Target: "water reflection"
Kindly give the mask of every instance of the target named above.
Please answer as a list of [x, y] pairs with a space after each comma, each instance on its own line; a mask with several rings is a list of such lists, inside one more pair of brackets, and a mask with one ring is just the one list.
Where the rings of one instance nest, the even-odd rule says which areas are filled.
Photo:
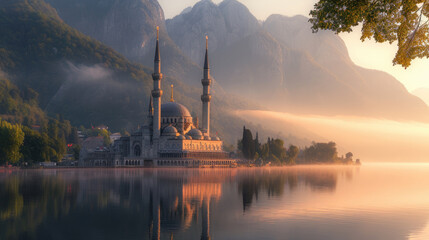
[[[427, 191], [421, 192], [429, 182], [428, 178], [420, 178], [429, 174], [429, 166], [424, 170], [415, 171], [412, 177], [404, 178], [401, 168], [377, 170], [373, 168], [337, 167], [311, 167], [237, 169], [126, 169], [15, 171], [0, 175], [0, 239], [281, 239], [288, 237], [294, 239], [396, 239], [417, 239], [427, 232], [427, 204], [420, 198], [429, 196]], [[386, 228], [393, 227], [392, 235], [396, 237], [385, 238]], [[339, 223], [342, 227], [335, 230]], [[360, 228], [366, 230], [356, 232]]]
[[[299, 167], [293, 168], [266, 168], [249, 170], [240, 175], [240, 179], [238, 181], [239, 191], [242, 195], [243, 199], [243, 209], [244, 211], [251, 206], [253, 199], [258, 199], [258, 192], [265, 191], [268, 197], [281, 197], [284, 193], [285, 190], [294, 191], [300, 185], [306, 186], [315, 191], [335, 191], [338, 176], [346, 176], [348, 180], [352, 179], [354, 170], [355, 172], [359, 168], [347, 168], [317, 167], [307, 167], [303, 168]], [[324, 168], [322, 172], [320, 168]]]
[[[175, 232], [185, 230], [201, 221], [201, 239], [210, 239], [210, 202], [219, 200], [222, 195], [222, 183], [234, 175], [233, 171], [201, 170], [182, 170], [93, 170], [69, 171], [65, 170], [31, 171], [17, 171], [8, 176], [3, 176], [0, 180], [0, 239], [40, 239], [47, 236], [54, 230], [59, 234], [68, 227], [64, 224], [78, 223], [79, 229], [71, 234], [80, 238], [88, 238], [82, 233], [89, 232], [95, 232], [100, 239], [115, 239], [116, 230], [105, 227], [112, 224], [126, 231], [126, 238], [132, 238], [138, 235], [148, 239], [160, 239], [162, 234], [166, 234], [173, 238]], [[55, 227], [52, 231], [50, 227], [52, 223]]]

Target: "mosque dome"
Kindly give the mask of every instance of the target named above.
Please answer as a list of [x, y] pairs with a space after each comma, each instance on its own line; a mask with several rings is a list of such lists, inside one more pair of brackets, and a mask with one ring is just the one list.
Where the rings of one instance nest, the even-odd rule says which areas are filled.
[[201, 131], [195, 128], [191, 129], [188, 133], [188, 135], [189, 135], [193, 138], [191, 139], [199, 140], [203, 139], [203, 136]]
[[161, 117], [191, 117], [191, 115], [189, 111], [186, 107], [181, 104], [174, 102], [166, 102], [168, 103], [163, 103], [161, 106]]
[[168, 126], [162, 131], [162, 135], [165, 136], [176, 136], [178, 132], [176, 128], [172, 126]]
[[188, 135], [184, 136], [187, 138], [185, 139], [192, 140], [192, 137]]
[[184, 140], [187, 138], [183, 135], [180, 135], [176, 138], [179, 140]]

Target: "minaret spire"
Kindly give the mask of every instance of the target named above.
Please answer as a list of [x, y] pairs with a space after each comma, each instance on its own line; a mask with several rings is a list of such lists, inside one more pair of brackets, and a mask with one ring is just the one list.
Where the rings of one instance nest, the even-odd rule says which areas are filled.
[[208, 54], [208, 36], [206, 36], [206, 47], [205, 58], [204, 63], [203, 78], [201, 81], [203, 86], [203, 93], [201, 97], [202, 103], [202, 127], [201, 129], [205, 136], [210, 136], [210, 100], [211, 102], [210, 88], [211, 82], [209, 65]]
[[156, 27], [157, 32], [156, 45], [154, 64], [154, 71], [157, 72], [161, 72], [161, 68], [160, 62], [161, 60], [159, 48], [159, 26]]
[[[205, 54], [204, 71], [204, 78], [210, 78], [209, 73], [209, 68], [210, 70], [209, 66], [208, 51], [208, 36], [206, 36], [206, 50]], [[207, 77], [206, 75], [207, 73]]]
[[173, 94], [174, 86], [175, 85], [171, 84], [171, 95], [170, 102], [174, 102]]
[[162, 73], [161, 72], [161, 60], [159, 48], [159, 26], [156, 27], [157, 32], [156, 47], [154, 61], [154, 73], [152, 74], [153, 82], [153, 88], [152, 92], [153, 102], [153, 138], [155, 142], [159, 139], [160, 135], [161, 117], [161, 98], [163, 94], [163, 92], [161, 88], [161, 81], [163, 77]]

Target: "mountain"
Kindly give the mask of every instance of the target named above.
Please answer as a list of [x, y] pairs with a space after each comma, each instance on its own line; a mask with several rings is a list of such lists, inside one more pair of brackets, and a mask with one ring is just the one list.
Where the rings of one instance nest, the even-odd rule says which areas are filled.
[[[100, 105], [85, 101], [90, 98], [94, 99], [107, 97], [102, 106], [111, 105], [113, 111], [120, 109], [120, 105], [125, 105], [124, 111], [132, 111], [127, 107], [135, 107], [125, 103], [130, 102], [136, 104], [143, 101], [148, 101], [149, 85], [151, 81], [149, 70], [140, 65], [133, 64], [110, 48], [82, 34], [61, 21], [55, 16], [50, 15], [33, 7], [34, 3], [40, 3], [41, 1], [28, 1], [21, 0], [12, 2], [3, 1], [0, 6], [0, 24], [1, 28], [0, 41], [2, 56], [0, 60], [0, 68], [9, 75], [11, 80], [21, 89], [29, 87], [39, 94], [40, 107], [47, 110], [51, 114], [61, 113], [66, 119], [70, 119], [75, 124], [84, 124], [89, 126], [90, 122], [96, 123], [103, 119], [114, 116], [111, 112], [101, 111]], [[110, 83], [97, 81], [107, 71], [115, 80]], [[109, 120], [110, 125], [126, 125], [125, 120], [114, 117]], [[117, 88], [114, 82], [121, 82], [125, 89]], [[140, 92], [146, 91], [144, 99]], [[88, 74], [75, 70], [86, 70]], [[128, 99], [123, 98], [124, 94], [128, 94]], [[48, 12], [56, 12], [51, 7]], [[134, 91], [124, 92], [129, 88]]]
[[413, 91], [412, 90], [412, 94], [420, 98], [429, 106], [429, 88], [421, 88], [417, 89]]
[[[247, 99], [255, 100], [275, 110], [310, 114], [347, 115], [356, 115], [385, 118], [400, 119], [429, 120], [429, 108], [419, 99], [409, 93], [401, 83], [391, 76], [383, 72], [361, 68], [352, 62], [342, 39], [330, 32], [322, 31], [316, 35], [312, 33], [308, 19], [302, 16], [288, 17], [277, 15], [270, 16], [261, 26], [243, 4], [233, 0], [226, 0], [217, 5], [208, 0], [203, 0], [194, 5], [191, 9], [166, 22], [168, 33], [186, 55], [191, 58], [198, 57], [192, 47], [201, 44], [198, 39], [190, 38], [187, 33], [191, 30], [191, 35], [200, 36], [209, 32], [213, 71], [213, 75], [221, 86], [229, 92], [236, 93]], [[240, 34], [232, 34], [241, 30]]]
[[[39, 95], [40, 106], [50, 114], [61, 114], [75, 125], [87, 125], [104, 123], [114, 128], [130, 128], [142, 123], [145, 119], [150, 93], [152, 87], [151, 70], [141, 65], [132, 63], [112, 49], [95, 40], [84, 35], [53, 16], [48, 15], [32, 7], [33, 3], [38, 1], [19, 0], [12, 3], [3, 1], [0, 7], [0, 30], [0, 52], [4, 53], [0, 61], [0, 69], [9, 75], [14, 84], [21, 88], [30, 88], [36, 91]], [[173, 79], [165, 78], [163, 89], [173, 83], [177, 89], [176, 99], [180, 100], [185, 103], [197, 104], [199, 97], [196, 90]], [[51, 8], [51, 12], [56, 11]]]
[[[0, 1], [0, 75], [5, 76], [10, 80], [4, 84], [8, 95], [1, 93], [8, 105], [0, 110], [2, 116], [17, 114], [14, 106], [22, 106], [21, 102], [26, 101], [42, 109], [49, 115], [54, 116], [58, 114], [76, 126], [83, 125], [87, 127], [100, 124], [107, 124], [114, 132], [124, 128], [130, 130], [145, 122], [150, 94], [152, 88], [151, 69], [139, 64], [133, 63], [110, 47], [78, 31], [65, 23], [54, 8], [40, 0], [15, 0], [13, 1]], [[212, 129], [229, 143], [235, 143], [241, 133], [242, 125], [252, 126], [234, 115], [234, 110], [248, 108], [247, 104], [237, 97], [214, 94], [212, 109]], [[194, 87], [166, 75], [162, 83], [164, 90], [163, 101], [168, 101], [170, 94], [170, 83], [175, 85], [175, 100], [185, 105], [195, 115], [199, 116], [201, 112], [201, 70], [197, 65], [198, 77], [193, 80], [200, 83]], [[169, 52], [161, 45], [161, 54], [164, 66]], [[152, 53], [148, 61], [153, 61], [154, 41], [152, 41]], [[17, 107], [24, 110], [28, 107]], [[45, 6], [42, 8], [33, 6]]]
[[[218, 5], [209, 0], [204, 0], [197, 3], [190, 9], [171, 19], [166, 21], [168, 33], [171, 38], [180, 48], [184, 52], [195, 62], [200, 63], [205, 53], [199, 50], [205, 48], [205, 42], [202, 40], [205, 34], [209, 36], [210, 48], [210, 52], [213, 52], [220, 48], [228, 46], [237, 41], [257, 31], [260, 27], [258, 21], [245, 6], [234, 0], [228, 0], [224, 1]], [[187, 29], [186, 26], [193, 26]]]
[[[118, 0], [47, 0], [57, 11], [60, 17], [69, 25], [86, 35], [96, 39], [111, 47], [124, 56], [132, 61], [138, 62], [149, 67], [153, 65], [153, 43], [156, 38], [156, 26], [160, 26], [160, 40], [161, 52], [163, 59], [163, 73], [192, 86], [199, 87], [202, 69], [183, 53], [169, 37], [166, 33], [164, 14], [162, 9], [156, 0], [130, 0], [126, 1]], [[223, 92], [215, 83], [214, 90]], [[203, 45], [204, 41], [202, 35], [199, 38]], [[204, 53], [204, 48], [198, 49], [199, 52]], [[203, 56], [197, 62], [203, 62]]]

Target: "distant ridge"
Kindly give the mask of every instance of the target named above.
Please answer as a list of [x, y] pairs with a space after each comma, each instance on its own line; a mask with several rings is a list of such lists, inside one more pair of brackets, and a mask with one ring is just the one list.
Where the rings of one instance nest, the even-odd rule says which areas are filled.
[[[356, 65], [351, 61], [346, 47], [342, 39], [330, 32], [311, 33], [310, 25], [307, 18], [303, 16], [288, 17], [279, 15], [271, 15], [261, 25], [244, 5], [234, 0], [226, 0], [217, 5], [210, 1], [200, 1], [185, 13], [181, 14], [166, 22], [168, 33], [186, 55], [193, 59], [198, 58], [193, 47], [199, 44], [183, 32], [187, 29], [193, 29], [191, 34], [196, 36], [207, 33], [215, 36], [212, 52], [214, 69], [213, 75], [224, 89], [239, 94], [247, 99], [254, 99], [276, 111], [281, 111], [328, 115], [354, 115], [395, 119], [410, 119], [422, 121], [429, 121], [429, 109], [421, 100], [410, 94], [400, 82], [390, 75], [380, 71], [365, 69]], [[230, 36], [240, 36], [235, 38]]]
[[[149, 98], [153, 83], [151, 77], [152, 69], [130, 61], [112, 48], [82, 33], [68, 25], [56, 13], [62, 13], [41, 0], [19, 0], [0, 3], [0, 66], [0, 78], [5, 76], [24, 93], [27, 88], [34, 89], [39, 99], [39, 106], [50, 116], [61, 115], [64, 119], [68, 119], [76, 126], [83, 125], [88, 127], [92, 125], [105, 124], [113, 131], [124, 129], [133, 130], [144, 122], [146, 118]], [[164, 32], [161, 32], [161, 51], [164, 73], [170, 60], [170, 71], [180, 70], [187, 77], [190, 71], [195, 71], [195, 77], [187, 80], [194, 82], [192, 86], [166, 74], [162, 84], [165, 92], [163, 101], [168, 101], [169, 84], [175, 84], [175, 100], [187, 106], [194, 115], [199, 116], [201, 111], [201, 84], [202, 70], [189, 60], [193, 67], [183, 68], [187, 64], [179, 50]], [[212, 115], [213, 131], [229, 143], [235, 143], [241, 132], [242, 124], [250, 125], [232, 114], [235, 109], [244, 109], [248, 107], [246, 102], [232, 96], [222, 95], [222, 91], [220, 87], [213, 95]], [[148, 57], [148, 62], [153, 61], [154, 42], [148, 37]], [[37, 3], [45, 7], [36, 9]], [[103, 1], [98, 3], [106, 4], [110, 1]], [[16, 97], [15, 101], [19, 103], [20, 99]], [[154, 32], [154, 27], [147, 32]], [[169, 50], [168, 45], [176, 50]]]

